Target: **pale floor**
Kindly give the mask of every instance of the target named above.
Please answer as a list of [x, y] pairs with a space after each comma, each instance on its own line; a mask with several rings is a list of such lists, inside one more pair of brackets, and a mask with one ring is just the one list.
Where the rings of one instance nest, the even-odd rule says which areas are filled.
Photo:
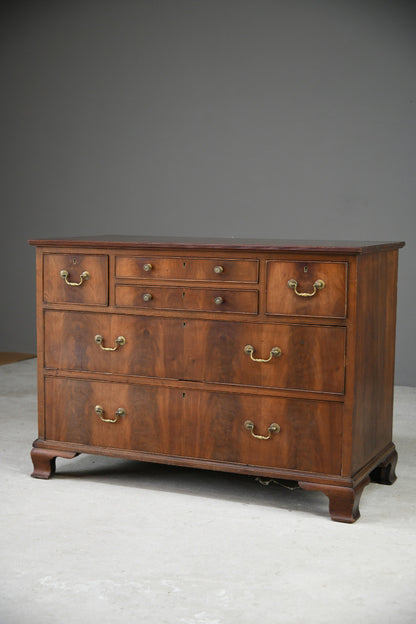
[[1, 468], [0, 555], [0, 624], [82, 624], [96, 621], [102, 624], [275, 624], [279, 623], [312, 624], [402, 624], [416, 622], [416, 484], [415, 480], [416, 388], [396, 387], [394, 439], [399, 451], [398, 480], [393, 486], [369, 485], [361, 496], [361, 519], [351, 526], [329, 520], [327, 499], [321, 492], [290, 491], [277, 485], [261, 486], [251, 477], [169, 467], [83, 455], [73, 460], [57, 460], [57, 475], [48, 481], [31, 479], [30, 447], [36, 435], [36, 359], [0, 367]]

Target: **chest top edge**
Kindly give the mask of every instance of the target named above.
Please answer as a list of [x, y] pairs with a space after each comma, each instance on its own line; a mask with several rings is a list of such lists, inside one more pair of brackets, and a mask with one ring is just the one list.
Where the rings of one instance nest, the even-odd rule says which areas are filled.
[[215, 250], [257, 251], [262, 252], [297, 252], [343, 254], [359, 255], [369, 253], [399, 249], [406, 244], [402, 241], [329, 241], [270, 239], [215, 238], [181, 237], [129, 236], [125, 235], [101, 235], [92, 236], [46, 239], [32, 239], [28, 241], [30, 245], [41, 247], [87, 247], [95, 249], [119, 249], [134, 250], [147, 249], [174, 250], [178, 251], [194, 249]]

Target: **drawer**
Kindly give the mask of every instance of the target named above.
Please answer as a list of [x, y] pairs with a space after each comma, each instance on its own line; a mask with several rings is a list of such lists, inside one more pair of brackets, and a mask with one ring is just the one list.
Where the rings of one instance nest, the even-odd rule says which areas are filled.
[[144, 256], [140, 257], [116, 256], [116, 277], [127, 278], [139, 278], [167, 280], [203, 280], [227, 282], [237, 282], [258, 283], [258, 261], [247, 259], [201, 258], [168, 257], [156, 256]]
[[[81, 370], [206, 382], [243, 385], [340, 394], [344, 393], [345, 328], [279, 324], [245, 323], [118, 315], [45, 310], [45, 368], [67, 370]], [[117, 346], [116, 340], [120, 335], [126, 342], [112, 352], [101, 347], [113, 349]], [[270, 354], [275, 346], [281, 350], [281, 355], [274, 357]], [[244, 350], [250, 344], [254, 350], [252, 355]], [[101, 345], [94, 340], [98, 334], [102, 337]], [[265, 362], [254, 362], [252, 358], [269, 360]]]
[[[332, 403], [187, 390], [62, 378], [45, 378], [46, 439], [100, 447], [137, 450], [142, 452], [243, 464], [322, 473], [339, 474], [341, 465], [341, 436], [342, 406]], [[253, 434], [271, 437], [267, 440], [255, 438]], [[273, 433], [268, 429], [275, 422], [278, 426]], [[252, 421], [253, 429], [246, 428], [246, 421]]]
[[258, 290], [236, 290], [216, 288], [200, 288], [155, 286], [154, 284], [136, 285], [118, 285], [116, 287], [116, 307], [131, 307], [143, 309], [176, 310], [219, 312], [229, 312], [251, 314], [258, 314]]
[[[184, 331], [186, 379], [197, 379], [209, 382], [226, 383], [275, 388], [340, 394], [344, 393], [344, 378], [346, 331], [344, 327], [328, 327], [287, 324], [237, 323], [216, 321], [188, 320]], [[274, 357], [275, 348], [279, 349], [281, 353]], [[262, 362], [253, 361], [253, 358], [267, 360]], [[249, 346], [253, 347], [253, 352], [245, 348]]]
[[[45, 340], [45, 367], [52, 369], [83, 371], [177, 379], [183, 376], [183, 322], [178, 319], [145, 317], [111, 314], [45, 310], [44, 314]], [[116, 343], [118, 337], [125, 339], [125, 344]], [[96, 336], [101, 336], [101, 342], [96, 342]]]
[[100, 305], [108, 305], [108, 256], [104, 255], [76, 254], [45, 254], [43, 258], [43, 300], [47, 303], [66, 303]]
[[345, 318], [347, 301], [347, 262], [318, 262], [306, 260], [296, 262], [290, 261], [267, 261], [267, 294], [266, 313], [273, 315], [287, 315], [311, 317]]

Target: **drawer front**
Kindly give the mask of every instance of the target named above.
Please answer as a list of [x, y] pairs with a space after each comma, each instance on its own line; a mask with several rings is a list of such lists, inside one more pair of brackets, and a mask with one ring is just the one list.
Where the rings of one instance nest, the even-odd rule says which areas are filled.
[[219, 312], [229, 312], [249, 314], [258, 314], [258, 290], [236, 290], [217, 288], [160, 287], [150, 283], [144, 285], [116, 285], [116, 306], [121, 307], [131, 307], [143, 309], [176, 310]]
[[108, 259], [107, 255], [71, 254], [45, 254], [43, 266], [43, 300], [47, 303], [69, 303], [99, 305], [108, 305]]
[[[186, 359], [185, 364], [186, 378], [214, 382], [341, 394], [344, 392], [344, 376], [346, 331], [344, 327], [328, 327], [284, 324], [240, 323], [188, 320], [184, 334]], [[281, 349], [281, 354], [274, 357], [274, 348]], [[268, 360], [268, 362], [254, 362], [252, 358]], [[252, 353], [245, 349], [248, 345], [253, 347]]]
[[227, 282], [237, 282], [258, 283], [258, 261], [247, 259], [201, 258], [164, 257], [158, 256], [149, 256], [135, 257], [117, 256], [116, 261], [116, 276], [124, 278], [143, 278], [167, 280], [203, 280]]
[[[183, 322], [177, 319], [142, 317], [125, 315], [45, 310], [45, 368], [99, 372], [176, 379], [183, 376]], [[118, 337], [125, 338], [125, 344], [116, 343]], [[96, 336], [101, 336], [101, 342], [96, 342]], [[118, 347], [113, 351], [106, 350]]]
[[331, 318], [345, 318], [347, 301], [347, 263], [341, 262], [318, 262], [306, 260], [297, 262], [289, 261], [267, 261], [267, 296], [266, 313], [273, 315], [313, 316]]
[[[341, 463], [341, 434], [342, 406], [332, 403], [218, 393], [202, 392], [107, 382], [83, 381], [60, 378], [47, 378], [45, 382], [46, 392], [46, 439], [94, 446], [134, 450], [159, 454], [295, 470], [339, 474]], [[253, 433], [271, 437], [266, 440], [253, 437]], [[279, 426], [274, 433], [270, 432], [269, 427], [275, 423]], [[246, 421], [252, 421], [253, 429], [246, 428]]]
[[[214, 321], [190, 320], [45, 310], [45, 367], [64, 370], [80, 370], [217, 383], [221, 383], [342, 394], [344, 389], [345, 328], [253, 323], [234, 323]], [[274, 357], [270, 354], [275, 346], [281, 350], [281, 355]], [[118, 337], [124, 338], [125, 344], [117, 346]], [[244, 349], [248, 344], [254, 348], [251, 354]], [[252, 357], [268, 361], [262, 362], [253, 361]], [[101, 336], [101, 343], [96, 341], [96, 336]]]

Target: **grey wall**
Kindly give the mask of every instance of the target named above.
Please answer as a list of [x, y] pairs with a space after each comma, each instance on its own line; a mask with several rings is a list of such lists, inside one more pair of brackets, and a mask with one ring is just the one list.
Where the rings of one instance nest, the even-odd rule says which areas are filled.
[[25, 244], [28, 238], [106, 233], [127, 233], [177, 235], [407, 240], [400, 257], [396, 382], [415, 386], [415, 275], [416, 37], [415, 3], [386, 0], [152, 0], [14, 1], [2, 12], [0, 37], [1, 57], [1, 270], [0, 350], [35, 351], [34, 250]]

